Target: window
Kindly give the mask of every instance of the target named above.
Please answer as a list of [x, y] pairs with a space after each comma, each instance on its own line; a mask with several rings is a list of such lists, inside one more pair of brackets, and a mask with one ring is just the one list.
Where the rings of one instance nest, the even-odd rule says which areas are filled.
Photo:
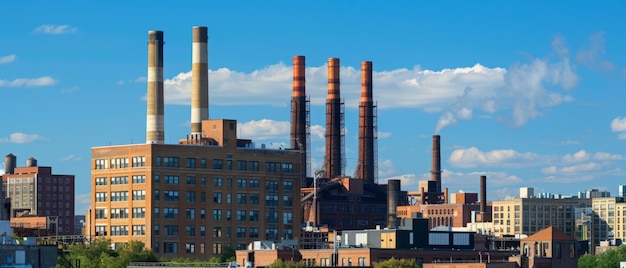
[[250, 179], [249, 182], [249, 187], [252, 188], [259, 188], [259, 179]]
[[254, 222], [258, 222], [259, 220], [259, 214], [258, 210], [250, 210], [249, 213], [249, 221]]
[[274, 194], [267, 194], [266, 197], [266, 206], [278, 206], [278, 195]]
[[195, 226], [193, 226], [189, 225], [185, 227], [186, 233], [187, 231], [187, 236], [191, 237], [195, 236]]
[[259, 169], [259, 165], [258, 161], [250, 161], [249, 164], [249, 171], [258, 171]]
[[266, 191], [278, 191], [278, 181], [273, 181], [269, 180], [271, 181], [266, 181]]
[[177, 242], [164, 242], [163, 245], [163, 253], [177, 254]]
[[282, 163], [282, 169], [284, 173], [293, 173], [293, 163]]
[[194, 254], [195, 252], [195, 244], [193, 243], [186, 243], [185, 246], [187, 255], [188, 254]]
[[186, 158], [186, 168], [196, 168], [196, 159], [194, 158]]
[[127, 236], [128, 234], [128, 226], [111, 226], [111, 236]]
[[195, 202], [196, 200], [196, 192], [191, 191], [187, 191], [189, 192], [186, 192], [186, 201], [189, 202]]
[[238, 180], [237, 178], [237, 187], [242, 188], [246, 188], [246, 183], [247, 185], [246, 181], [247, 183], [246, 179], [239, 178]]
[[126, 176], [118, 176], [116, 177], [111, 177], [111, 185], [117, 185], [128, 184], [128, 177]]
[[163, 166], [165, 167], [169, 167], [178, 168], [179, 166], [179, 158], [177, 157], [163, 157]]
[[238, 221], [246, 221], [246, 211], [244, 210], [237, 210], [237, 216], [236, 214], [237, 220]]
[[134, 207], [136, 208], [132, 208], [132, 213], [133, 213], [132, 217], [135, 218], [145, 218], [145, 208], [143, 207]]
[[265, 169], [266, 172], [280, 172], [281, 168], [281, 166], [279, 162], [266, 162]]
[[133, 177], [132, 175], [132, 180], [133, 184], [136, 184], [145, 183], [145, 175], [134, 175]]
[[95, 169], [106, 169], [106, 160], [104, 159], [96, 159], [95, 164]]
[[237, 227], [236, 230], [236, 237], [241, 238], [245, 238], [246, 236], [246, 228], [244, 227]]
[[228, 170], [232, 170], [232, 160], [227, 160], [226, 163], [226, 169]]
[[97, 192], [96, 195], [96, 202], [106, 202], [107, 200], [107, 192]]
[[154, 225], [153, 230], [153, 234], [155, 235], [159, 235], [159, 225]]
[[141, 167], [145, 166], [145, 156], [137, 156], [132, 158], [132, 167]]
[[222, 230], [220, 226], [214, 226], [213, 229], [213, 237], [220, 238], [218, 237], [222, 237]]
[[200, 226], [200, 235], [201, 237], [205, 237], [206, 235], [206, 227], [204, 226]]
[[213, 201], [213, 202], [218, 204], [222, 203], [222, 193], [220, 192], [214, 192]]
[[221, 159], [214, 159], [213, 162], [213, 169], [223, 169], [223, 160]]
[[222, 254], [222, 244], [220, 243], [214, 243], [213, 246], [213, 253], [216, 254]]
[[278, 229], [276, 228], [266, 228], [266, 239], [269, 240], [277, 240], [278, 238]]
[[154, 197], [153, 197], [155, 201], [159, 201], [160, 199], [160, 191], [158, 190], [154, 190]]
[[170, 236], [177, 235], [178, 233], [178, 225], [164, 225], [164, 230], [166, 234], [166, 235]]
[[155, 164], [157, 167], [161, 167], [162, 165], [162, 158], [158, 156], [155, 158]]
[[201, 167], [202, 169], [206, 169], [206, 159], [202, 158], [201, 161]]
[[291, 207], [293, 202], [292, 200], [292, 196], [290, 195], [286, 195], [284, 196], [283, 197], [283, 206], [287, 207]]
[[158, 184], [159, 182], [160, 184], [160, 176], [158, 175], [154, 175], [154, 183]]
[[98, 207], [95, 211], [95, 219], [107, 219], [108, 217], [107, 213], [107, 209], [106, 208], [98, 209]]
[[255, 227], [251, 227], [250, 229], [249, 227], [249, 237], [252, 238], [258, 238], [259, 236], [259, 228]]
[[95, 229], [96, 235], [97, 236], [106, 236], [107, 234], [107, 226], [105, 225], [97, 225]]
[[205, 219], [206, 217], [206, 210], [204, 209], [200, 209], [200, 217], [201, 219]]
[[128, 192], [124, 191], [123, 192], [119, 191], [121, 192], [111, 192], [111, 200], [112, 202], [119, 201], [127, 201], [128, 199]]
[[196, 183], [196, 177], [194, 176], [187, 176], [187, 177], [186, 181], [187, 185], [195, 185]]
[[237, 204], [246, 204], [246, 194], [244, 193], [238, 193], [237, 196]]
[[110, 168], [114, 169], [115, 168], [128, 168], [128, 159], [126, 158], [112, 158], [114, 159], [110, 159]]
[[278, 223], [278, 212], [273, 208], [272, 208], [267, 211], [266, 212], [266, 222], [269, 223]]
[[111, 211], [111, 219], [121, 219], [128, 218], [128, 213], [129, 209], [127, 208], [112, 208]]
[[283, 181], [283, 190], [288, 191], [294, 190], [293, 189], [293, 182], [291, 181]]
[[132, 200], [145, 200], [145, 194], [146, 196], [145, 190], [133, 190], [133, 193]]
[[200, 198], [202, 203], [206, 202], [206, 192], [201, 192], [201, 198]]
[[107, 185], [107, 178], [105, 177], [97, 177], [95, 183], [96, 181], [96, 185]]
[[170, 191], [166, 190], [165, 192], [164, 190], [164, 200], [167, 201], [178, 201], [179, 199], [179, 195], [178, 191]]
[[157, 207], [154, 208], [153, 217], [155, 218], [159, 218], [159, 208]]
[[231, 204], [232, 200], [232, 194], [228, 193], [227, 192], [226, 198], [226, 202], [227, 204]]
[[195, 219], [195, 209], [191, 208], [187, 208], [186, 211], [186, 219]]
[[167, 175], [165, 176], [164, 177], [164, 183], [167, 184], [172, 184], [177, 185], [179, 182], [179, 177], [177, 176]]
[[219, 187], [222, 186], [223, 179], [221, 178], [214, 178], [213, 181], [213, 186]]
[[286, 224], [292, 224], [293, 222], [292, 216], [292, 212], [284, 212], [283, 215], [283, 223]]
[[145, 225], [134, 225], [132, 226], [133, 230], [133, 235], [145, 235]]
[[177, 219], [178, 217], [178, 212], [179, 212], [178, 208], [164, 208], [163, 210], [164, 218], [167, 219]]
[[249, 198], [250, 200], [250, 204], [259, 204], [259, 195], [257, 194], [250, 194]]
[[237, 163], [237, 170], [241, 170], [243, 171], [247, 170], [247, 162], [244, 160], [238, 160]]
[[213, 220], [221, 220], [222, 216], [222, 210], [220, 209], [214, 209], [213, 212]]

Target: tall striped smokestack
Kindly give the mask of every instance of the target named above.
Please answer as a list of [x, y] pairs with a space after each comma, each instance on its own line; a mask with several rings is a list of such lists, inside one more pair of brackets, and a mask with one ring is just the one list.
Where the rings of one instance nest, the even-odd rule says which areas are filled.
[[358, 174], [357, 178], [364, 179], [365, 183], [374, 183], [375, 181], [374, 144], [374, 117], [373, 108], [372, 85], [372, 61], [363, 61], [361, 64], [361, 96], [359, 108], [359, 139]]
[[486, 205], [487, 201], [486, 194], [486, 179], [487, 179], [485, 175], [481, 175], [480, 178], [480, 212], [482, 220], [483, 222], [486, 212]]
[[340, 64], [338, 58], [328, 58], [328, 92], [326, 106], [326, 153], [325, 158], [326, 178], [334, 178], [342, 175], [341, 134], [341, 121], [340, 78]]
[[293, 56], [293, 85], [291, 106], [291, 149], [300, 150], [302, 159], [301, 164], [304, 176], [307, 174], [307, 142], [306, 123], [307, 125], [305, 82], [305, 56]]
[[208, 119], [208, 63], [207, 42], [208, 40], [207, 27], [201, 26], [193, 26], [192, 49], [192, 85], [191, 108], [191, 136], [201, 137], [202, 133], [202, 121]]
[[164, 120], [163, 65], [163, 31], [148, 31], [148, 83], [147, 87], [148, 91], [147, 96], [147, 109], [146, 132], [146, 143], [153, 143], [164, 144]]
[[[440, 135], [433, 135], [432, 140], [432, 156], [431, 177], [430, 181], [436, 181], [436, 193], [441, 193], [441, 171], [440, 148]], [[430, 189], [428, 191], [432, 192]]]
[[388, 206], [387, 211], [388, 213], [387, 228], [394, 229], [397, 227], [396, 221], [397, 217], [397, 209], [401, 186], [400, 187], [401, 181], [399, 180], [388, 180], [387, 192], [388, 200], [387, 204]]

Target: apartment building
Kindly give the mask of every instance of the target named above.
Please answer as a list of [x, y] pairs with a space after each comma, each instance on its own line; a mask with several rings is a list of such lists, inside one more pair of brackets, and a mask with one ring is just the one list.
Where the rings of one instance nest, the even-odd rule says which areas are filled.
[[576, 235], [576, 227], [575, 214], [577, 208], [591, 207], [591, 199], [574, 199], [576, 198], [564, 199], [530, 198], [514, 198], [516, 199], [492, 201], [492, 216], [494, 227], [495, 236], [514, 235], [532, 235], [545, 228], [552, 226], [572, 236]]
[[94, 238], [103, 237], [111, 240], [114, 245], [134, 240], [142, 241], [159, 256], [205, 259], [221, 254], [224, 247], [244, 249], [250, 241], [289, 239], [300, 236], [300, 222], [301, 216], [299, 192], [302, 177], [299, 150], [255, 149], [249, 140], [236, 140], [236, 120], [204, 120], [203, 125], [203, 138], [198, 140], [189, 139], [181, 140], [179, 144], [139, 144], [98, 147], [92, 148], [92, 210], [90, 232]]
[[22, 167], [16, 167], [16, 157], [12, 154], [5, 156], [5, 173], [2, 177], [2, 191], [4, 196], [10, 200], [10, 210], [9, 212], [10, 218], [38, 216], [48, 218], [54, 222], [47, 227], [47, 235], [69, 235], [74, 234], [75, 182], [75, 175], [53, 174], [52, 167], [38, 166], [36, 159], [31, 157], [26, 162], [26, 166]]
[[626, 240], [626, 214], [625, 216], [626, 208], [626, 200], [622, 197], [601, 197], [592, 199], [592, 214], [591, 231], [595, 246], [599, 245], [600, 241], [617, 239]]

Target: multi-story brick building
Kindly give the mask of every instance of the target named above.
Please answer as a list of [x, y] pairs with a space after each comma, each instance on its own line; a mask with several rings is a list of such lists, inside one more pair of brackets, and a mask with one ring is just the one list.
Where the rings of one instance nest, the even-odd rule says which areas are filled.
[[299, 150], [254, 149], [250, 140], [237, 140], [236, 120], [204, 120], [202, 124], [202, 139], [182, 139], [179, 144], [138, 144], [98, 147], [92, 148], [92, 211], [90, 217], [90, 232], [94, 238], [103, 237], [109, 239], [115, 244], [136, 240], [142, 241], [159, 256], [205, 259], [221, 254], [224, 247], [242, 249], [253, 240], [274, 240], [295, 238], [300, 236], [301, 213], [299, 191], [302, 178]]
[[593, 238], [593, 242], [592, 246], [596, 246], [600, 245], [600, 241], [617, 239], [626, 240], [626, 230], [625, 226], [626, 220], [626, 201], [624, 197], [600, 197], [592, 199], [592, 210], [591, 233]]
[[37, 166], [37, 160], [32, 157], [28, 159], [25, 167], [15, 167], [15, 156], [9, 153], [5, 160], [5, 173], [2, 178], [4, 196], [10, 199], [10, 218], [25, 216], [38, 216], [54, 218], [58, 225], [52, 224], [49, 228], [50, 234], [67, 235], [74, 234], [75, 182], [75, 175], [67, 175], [53, 174], [51, 167]]
[[545, 228], [552, 226], [559, 229], [572, 236], [576, 234], [576, 228], [575, 214], [577, 208], [583, 208], [591, 206], [591, 199], [579, 199], [575, 198], [561, 199], [533, 198], [514, 198], [516, 199], [492, 201], [492, 218], [494, 225], [494, 231], [496, 236], [511, 235], [532, 235]]

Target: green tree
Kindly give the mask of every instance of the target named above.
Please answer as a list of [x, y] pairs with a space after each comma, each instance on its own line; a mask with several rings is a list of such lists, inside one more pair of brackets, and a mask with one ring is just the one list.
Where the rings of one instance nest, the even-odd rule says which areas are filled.
[[[117, 248], [116, 250], [111, 249], [110, 246], [111, 241], [103, 238], [93, 241], [88, 245], [73, 245], [69, 247], [69, 254], [65, 259], [74, 260], [79, 260], [81, 268], [124, 268], [131, 262], [155, 262], [157, 259], [151, 250], [146, 249], [144, 243], [139, 241], [129, 241], [125, 246]], [[57, 267], [62, 267], [65, 262], [60, 260], [57, 265]]]
[[303, 263], [297, 263], [291, 262], [289, 261], [285, 262], [279, 259], [273, 263], [266, 267], [271, 268], [306, 268], [307, 266]]
[[222, 251], [221, 260], [221, 262], [229, 262], [236, 261], [236, 252], [234, 248], [230, 247], [224, 247]]
[[605, 252], [594, 256], [587, 254], [579, 258], [578, 263], [578, 267], [583, 268], [600, 268], [619, 267], [619, 263], [626, 260], [626, 246], [621, 246], [615, 249], [609, 249]]
[[392, 258], [385, 261], [381, 262], [374, 263], [373, 266], [375, 268], [419, 268], [420, 266], [416, 263], [414, 259], [398, 259]]

